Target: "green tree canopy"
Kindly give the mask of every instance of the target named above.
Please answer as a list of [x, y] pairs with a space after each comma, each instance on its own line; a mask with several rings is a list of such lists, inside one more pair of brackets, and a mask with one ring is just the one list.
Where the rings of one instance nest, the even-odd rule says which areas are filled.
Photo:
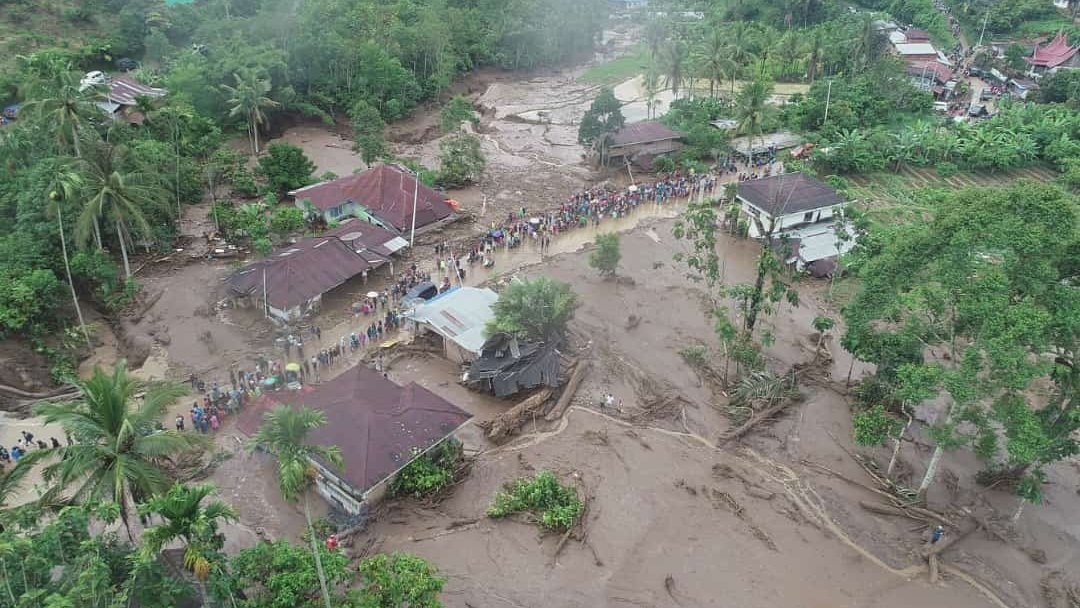
[[[876, 227], [855, 264], [861, 288], [842, 312], [848, 328], [841, 343], [858, 358], [878, 365], [877, 374], [895, 385], [901, 400], [914, 404], [944, 393], [948, 406], [931, 433], [939, 444], [920, 489], [925, 490], [932, 480], [943, 449], [971, 442], [984, 458], [1002, 456], [991, 420], [1005, 427], [1007, 460], [1022, 468], [1052, 461], [1078, 449], [1070, 434], [1080, 423], [1071, 381], [1077, 342], [1080, 295], [1075, 284], [1075, 255], [1080, 249], [1076, 200], [1056, 187], [1032, 182], [1022, 182], [1002, 189], [971, 188], [934, 197], [931, 221]], [[1033, 381], [1039, 377], [1055, 379], [1061, 397], [1039, 410], [1025, 403]], [[977, 432], [962, 436], [960, 423], [969, 422]]]
[[578, 304], [577, 297], [568, 284], [541, 277], [533, 279], [516, 279], [507, 286], [493, 306], [494, 316], [487, 326], [487, 333], [506, 332], [520, 337], [541, 341], [561, 340]]
[[486, 161], [482, 153], [480, 140], [476, 136], [463, 133], [458, 133], [443, 139], [440, 143], [440, 153], [439, 157], [440, 167], [437, 177], [437, 183], [446, 187], [457, 187], [479, 180], [486, 165]]
[[598, 270], [602, 276], [613, 276], [616, 272], [621, 256], [619, 235], [615, 233], [607, 233], [603, 234], [598, 234], [596, 238], [596, 249], [590, 254], [589, 263], [591, 267]]
[[267, 154], [259, 159], [259, 172], [267, 179], [269, 187], [275, 192], [281, 195], [289, 191], [297, 189], [312, 183], [312, 175], [315, 170], [315, 165], [304, 153], [302, 149], [292, 144], [283, 143], [281, 144], [272, 144], [268, 147]]
[[584, 115], [579, 126], [578, 135], [578, 142], [587, 145], [591, 145], [603, 142], [607, 137], [616, 132], [624, 126], [625, 120], [621, 112], [621, 105], [611, 89], [605, 88], [599, 94]]
[[136, 503], [168, 490], [173, 483], [163, 465], [164, 459], [201, 446], [201, 437], [158, 428], [166, 407], [188, 392], [183, 386], [164, 383], [144, 383], [127, 374], [125, 360], [116, 363], [110, 373], [96, 367], [90, 379], [74, 381], [82, 395], [80, 399], [67, 403], [51, 403], [38, 406], [35, 411], [48, 424], [59, 424], [75, 443], [59, 449], [60, 458], [47, 463], [42, 471], [46, 482], [53, 484], [53, 491], [73, 502], [103, 499], [118, 503], [124, 524], [130, 526], [130, 513]]
[[455, 96], [442, 107], [440, 111], [440, 127], [443, 132], [450, 133], [458, 130], [462, 123], [467, 121], [469, 122], [476, 123], [480, 120], [473, 110], [472, 105], [468, 98], [461, 96]]
[[360, 151], [365, 164], [370, 164], [387, 155], [388, 151], [384, 137], [385, 124], [377, 109], [366, 101], [362, 99], [355, 102], [349, 110], [349, 117], [352, 124], [355, 142], [354, 149]]

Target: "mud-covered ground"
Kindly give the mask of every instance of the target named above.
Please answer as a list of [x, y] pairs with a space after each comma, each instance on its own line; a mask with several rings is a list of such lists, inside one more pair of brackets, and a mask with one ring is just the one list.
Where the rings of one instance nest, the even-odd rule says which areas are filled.
[[[853, 450], [846, 382], [851, 361], [832, 339], [825, 341], [834, 357], [815, 381], [802, 383], [800, 400], [787, 413], [738, 444], [719, 444], [729, 426], [726, 394], [686, 365], [678, 351], [695, 343], [717, 348], [700, 289], [672, 258], [684, 247], [670, 233], [680, 207], [648, 205], [599, 229], [623, 232], [620, 281], [603, 281], [587, 265], [594, 228], [560, 234], [545, 256], [531, 245], [497, 254], [495, 270], [471, 269], [466, 284], [497, 284], [515, 275], [546, 276], [569, 282], [580, 297], [569, 355], [589, 357], [593, 366], [566, 416], [555, 423], [529, 422], [520, 437], [503, 446], [490, 445], [474, 424], [461, 433], [474, 461], [470, 475], [434, 507], [401, 500], [385, 502], [355, 547], [411, 551], [432, 560], [449, 579], [443, 600], [449, 607], [548, 606], [953, 606], [1070, 607], [1067, 588], [1080, 583], [1079, 465], [1075, 460], [1050, 467], [1045, 504], [1028, 506], [1016, 523], [1008, 521], [1017, 504], [1010, 494], [972, 485], [980, 463], [967, 451], [948, 453], [929, 505], [959, 519], [967, 510], [989, 522], [994, 533], [975, 532], [944, 554], [943, 580], [931, 586], [918, 555], [925, 533], [908, 520], [872, 515], [858, 506], [877, 497], [872, 492], [823, 472], [822, 466], [865, 484], [871, 482], [846, 452]], [[440, 234], [427, 235], [400, 265], [434, 268], [430, 243], [472, 235], [511, 208], [543, 209], [558, 205], [572, 192], [603, 179], [628, 180], [626, 173], [598, 174], [583, 164], [575, 126], [596, 92], [571, 70], [523, 77], [485, 73], [460, 86], [483, 114], [477, 129], [490, 163], [480, 185], [453, 193], [471, 217]], [[190, 372], [225, 384], [229, 364], [250, 368], [255, 356], [282, 356], [273, 345], [274, 330], [253, 311], [232, 309], [224, 302], [221, 285], [236, 263], [205, 260], [199, 237], [208, 227], [205, 206], [188, 209], [185, 250], [142, 270], [143, 298], [119, 329], [98, 328], [99, 349], [82, 370], [134, 356], [140, 377], [184, 380]], [[211, 476], [223, 498], [237, 506], [242, 520], [226, 529], [229, 551], [252, 544], [258, 536], [301, 538], [304, 516], [278, 496], [271, 459], [247, 452], [229, 421], [214, 439], [226, 455]], [[586, 543], [571, 541], [553, 558], [558, 539], [522, 522], [486, 520], [483, 513], [502, 483], [542, 469], [552, 469], [577, 483], [589, 501]], [[828, 284], [809, 280], [800, 284], [801, 306], [784, 306], [767, 322], [776, 340], [766, 353], [775, 372], [812, 359], [816, 337], [810, 323], [818, 314], [840, 317], [825, 296]], [[459, 368], [433, 354], [395, 359], [388, 372], [395, 381], [416, 381], [485, 420], [510, 406], [460, 387]], [[306, 149], [319, 169], [344, 175], [362, 166], [346, 139], [321, 127], [299, 125], [283, 136]], [[380, 274], [368, 284], [353, 280], [327, 296], [317, 322], [327, 343], [372, 321], [347, 311], [360, 294], [384, 285]], [[397, 153], [431, 162], [438, 150], [437, 107], [387, 130]], [[721, 239], [727, 282], [751, 280], [755, 243]], [[901, 469], [918, 478], [930, 454], [929, 441], [920, 436], [902, 451]], [[55, 433], [32, 418], [0, 426], [0, 440], [9, 447], [23, 428], [45, 437]], [[323, 374], [324, 381], [364, 360], [358, 353]], [[614, 393], [618, 409], [597, 411], [601, 394]], [[889, 453], [883, 448], [867, 452], [883, 462]], [[855, 365], [855, 381], [871, 370]], [[173, 412], [186, 412], [190, 402], [180, 402]]]

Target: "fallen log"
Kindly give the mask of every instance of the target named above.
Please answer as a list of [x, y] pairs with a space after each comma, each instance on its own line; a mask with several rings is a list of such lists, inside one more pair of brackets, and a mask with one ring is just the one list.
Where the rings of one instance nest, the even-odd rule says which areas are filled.
[[585, 376], [589, 366], [589, 361], [585, 359], [581, 359], [578, 363], [555, 407], [546, 415], [545, 420], [550, 422], [557, 420], [562, 417], [576, 393], [578, 388]]
[[902, 508], [861, 501], [858, 503], [862, 508], [868, 511], [879, 514], [903, 517], [917, 521], [924, 522], [928, 522], [927, 518], [911, 513]]
[[534, 415], [539, 408], [550, 398], [552, 391], [551, 387], [546, 387], [527, 398], [507, 411], [487, 422], [487, 438], [496, 443], [504, 441], [517, 432], [530, 416]]
[[57, 397], [73, 391], [78, 391], [77, 387], [70, 384], [46, 391], [40, 392], [32, 392], [23, 390], [10, 386], [4, 384], [0, 384], [0, 392], [8, 395], [14, 397], [37, 400], [47, 399]]
[[929, 582], [932, 584], [937, 584], [939, 577], [939, 557], [935, 554], [931, 554], [928, 559], [929, 567], [928, 566], [929, 576]]
[[770, 419], [791, 405], [794, 401], [790, 399], [784, 399], [779, 402], [755, 414], [741, 426], [724, 434], [720, 438], [720, 442], [725, 442], [738, 439], [752, 431], [756, 426], [765, 421]]

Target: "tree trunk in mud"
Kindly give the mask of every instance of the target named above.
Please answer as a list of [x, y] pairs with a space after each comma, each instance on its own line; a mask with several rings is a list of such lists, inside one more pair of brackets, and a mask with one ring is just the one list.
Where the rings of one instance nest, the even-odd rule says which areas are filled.
[[1018, 506], [1011, 518], [1011, 522], [1015, 523], [1019, 520], [1027, 503], [1027, 500], [1021, 498]]
[[120, 245], [125, 274], [126, 279], [130, 280], [132, 275], [131, 272], [129, 260], [122, 228], [120, 220], [116, 219], [116, 226], [117, 234]]
[[316, 540], [310, 516], [307, 492], [305, 490], [304, 495], [304, 512], [309, 534], [311, 547], [320, 584], [321, 592], [327, 608], [333, 608], [332, 606], [325, 573], [322, 566], [321, 558]]
[[67, 251], [62, 218], [62, 211], [57, 204], [57, 215], [59, 231], [62, 248], [62, 252], [66, 276], [70, 289], [80, 328], [89, 349], [93, 347], [88, 332], [74, 286], [71, 275], [69, 260]]
[[929, 486], [933, 483], [944, 449], [940, 445], [935, 447], [934, 451], [928, 465], [924, 476], [918, 490], [919, 496], [924, 498]]
[[904, 436], [913, 422], [913, 418], [907, 411], [906, 407], [902, 405], [902, 409], [907, 416], [908, 421], [894, 439], [894, 447], [886, 472], [886, 478], [890, 478], [899, 454], [902, 444], [902, 440]]

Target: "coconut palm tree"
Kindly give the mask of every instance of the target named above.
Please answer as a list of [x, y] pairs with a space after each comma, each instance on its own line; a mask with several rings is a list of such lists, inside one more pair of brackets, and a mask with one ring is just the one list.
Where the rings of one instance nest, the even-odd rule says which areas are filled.
[[336, 446], [321, 446], [308, 443], [307, 438], [310, 431], [326, 424], [327, 420], [323, 413], [307, 407], [296, 409], [283, 405], [274, 408], [264, 415], [263, 422], [249, 444], [249, 451], [260, 447], [275, 456], [278, 462], [278, 474], [279, 488], [283, 497], [290, 502], [296, 501], [302, 495], [304, 499], [304, 512], [308, 527], [314, 560], [319, 577], [321, 589], [327, 608], [332, 608], [325, 574], [313, 532], [306, 490], [316, 475], [313, 459], [318, 459], [338, 468], [343, 468], [344, 464], [340, 449]]
[[76, 239], [82, 246], [88, 242], [91, 228], [102, 218], [111, 219], [114, 223], [121, 250], [126, 279], [132, 278], [126, 243], [130, 238], [128, 225], [131, 224], [138, 233], [148, 235], [151, 231], [142, 211], [144, 207], [159, 203], [164, 200], [166, 194], [162, 189], [159, 181], [140, 171], [127, 171], [123, 161], [129, 150], [123, 145], [111, 145], [102, 143], [95, 147], [94, 154], [82, 160], [79, 165], [85, 186], [82, 191], [84, 206], [76, 225]]
[[238, 516], [232, 506], [220, 501], [203, 502], [216, 490], [213, 484], [203, 484], [187, 486], [176, 483], [167, 493], [154, 496], [138, 507], [140, 516], [159, 516], [163, 523], [143, 530], [140, 551], [144, 557], [152, 558], [161, 553], [164, 548], [176, 541], [180, 541], [184, 544], [183, 566], [194, 574], [200, 584], [207, 579], [212, 570], [220, 567], [221, 551], [224, 545], [224, 536], [217, 530], [220, 522], [236, 521]]
[[279, 107], [279, 103], [266, 96], [272, 90], [270, 81], [251, 70], [245, 70], [233, 74], [236, 86], [221, 85], [223, 90], [230, 97], [227, 101], [230, 107], [229, 117], [243, 116], [247, 123], [248, 134], [254, 156], [259, 153], [259, 129], [261, 125], [266, 124], [268, 120], [264, 110]]
[[65, 166], [54, 175], [52, 188], [50, 190], [49, 197], [52, 203], [51, 209], [55, 211], [67, 282], [69, 285], [80, 328], [86, 341], [88, 348], [92, 348], [91, 342], [71, 275], [62, 210], [63, 202], [75, 199], [79, 190], [83, 185], [81, 175]]
[[72, 153], [78, 158], [82, 157], [81, 142], [94, 118], [101, 118], [104, 112], [94, 103], [104, 98], [104, 85], [82, 86], [75, 73], [69, 69], [61, 69], [56, 72], [53, 78], [40, 81], [30, 87], [29, 98], [22, 111], [26, 115], [38, 121], [53, 132], [60, 152]]
[[675, 99], [677, 100], [680, 88], [687, 78], [688, 59], [687, 46], [685, 42], [678, 38], [673, 38], [667, 45], [662, 48], [660, 53], [661, 69], [666, 83], [672, 92]]
[[731, 73], [731, 94], [733, 99], [735, 95], [735, 81], [741, 68], [752, 63], [756, 60], [755, 52], [756, 46], [756, 39], [753, 27], [747, 22], [739, 21], [732, 25], [727, 35], [729, 60], [737, 67]]
[[[200, 435], [158, 430], [165, 408], [188, 391], [181, 385], [163, 383], [146, 384], [128, 375], [125, 360], [116, 362], [110, 374], [97, 366], [89, 379], [73, 381], [82, 394], [79, 399], [66, 403], [46, 403], [35, 408], [35, 414], [43, 416], [45, 424], [58, 424], [73, 438], [74, 444], [57, 450], [62, 458], [44, 466], [43, 473], [44, 480], [56, 484], [56, 488], [69, 502], [80, 503], [93, 499], [109, 500], [119, 505], [121, 518], [131, 539], [130, 515], [133, 504], [168, 490], [172, 482], [163, 465], [168, 458], [204, 444]], [[136, 397], [141, 394], [142, 402], [136, 402]]]
[[874, 16], [868, 12], [863, 12], [853, 43], [852, 63], [855, 71], [861, 71], [866, 69], [874, 63], [885, 51], [889, 40], [874, 26]]
[[646, 95], [647, 115], [650, 120], [654, 117], [655, 106], [657, 105], [657, 96], [660, 89], [661, 76], [656, 66], [655, 61], [651, 61], [643, 77], [643, 87]]
[[737, 67], [728, 54], [727, 49], [727, 41], [720, 30], [713, 30], [712, 34], [702, 47], [698, 49], [693, 58], [694, 62], [699, 70], [701, 75], [709, 81], [710, 97], [715, 97], [716, 85], [724, 80], [728, 74], [732, 73]]
[[820, 28], [816, 28], [808, 38], [807, 51], [805, 58], [807, 70], [807, 79], [812, 84], [816, 77], [823, 58], [824, 48], [824, 38]]
[[769, 110], [768, 100], [772, 93], [772, 84], [762, 80], [755, 80], [741, 90], [737, 99], [735, 109], [735, 118], [737, 122], [737, 128], [739, 132], [749, 137], [750, 149], [753, 150], [754, 138], [762, 135], [763, 126]]

